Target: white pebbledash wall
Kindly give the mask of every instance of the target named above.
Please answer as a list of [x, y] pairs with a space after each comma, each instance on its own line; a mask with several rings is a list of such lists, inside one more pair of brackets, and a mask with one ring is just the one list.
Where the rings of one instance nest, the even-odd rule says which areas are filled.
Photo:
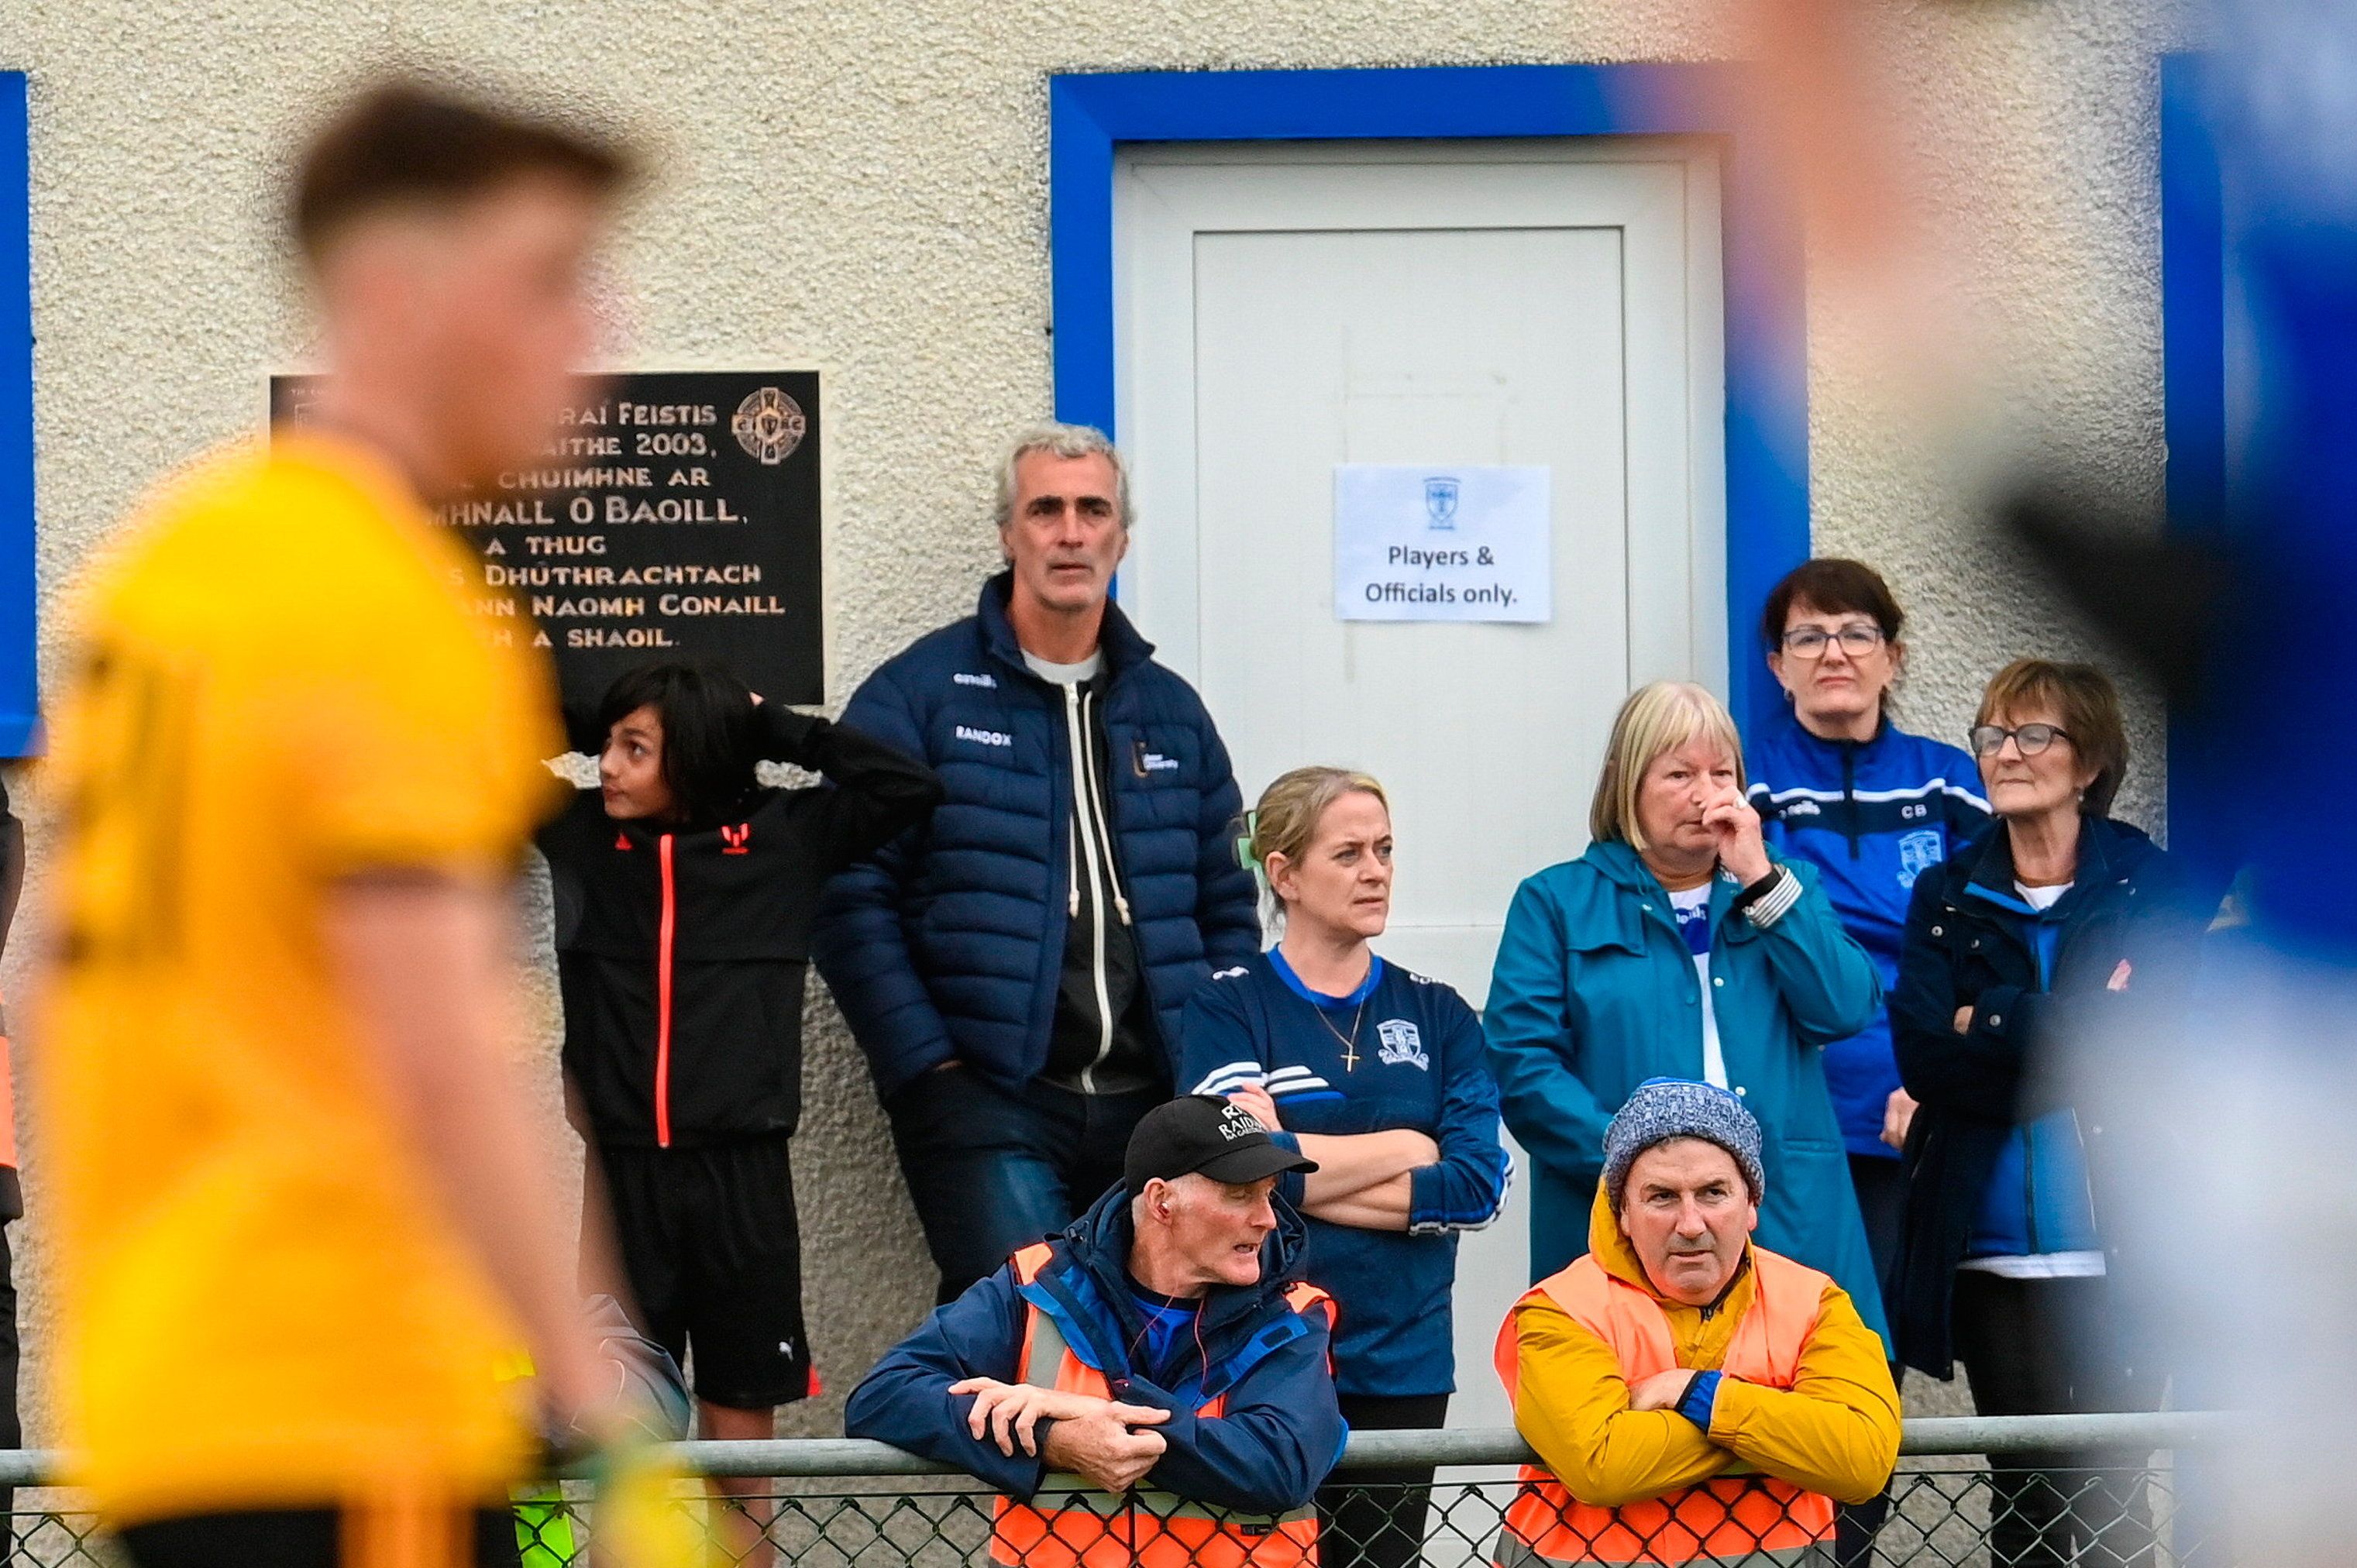
[[[824, 366], [832, 467], [833, 701], [915, 634], [966, 611], [996, 553], [988, 519], [989, 466], [1006, 432], [1050, 410], [1045, 79], [1062, 70], [1426, 65], [1721, 58], [1738, 49], [1725, 0], [850, 0], [614, 5], [599, 0], [14, 0], [0, 8], [0, 68], [30, 71], [42, 646], [45, 675], [57, 678], [59, 593], [152, 478], [261, 419], [265, 374], [300, 362], [307, 334], [279, 231], [279, 178], [292, 141], [331, 91], [393, 59], [457, 67], [640, 128], [653, 139], [657, 177], [611, 261], [612, 349], [619, 363]], [[2162, 465], [2155, 59], [2188, 36], [2169, 5], [2128, 0], [1936, 0], [1895, 17], [1896, 85], [1930, 178], [1926, 218], [1948, 236], [1955, 275], [2006, 374], [2007, 413], [2063, 456], [2139, 493], [2158, 494]], [[1883, 417], [1854, 310], [1821, 274], [1812, 293], [1812, 437], [1817, 548], [1878, 563], [1911, 613], [1907, 725], [1955, 736], [1986, 673], [2014, 654], [2087, 652], [2018, 564], [1991, 549], [1952, 491], [1942, 458]], [[815, 982], [808, 1013], [808, 1109], [796, 1153], [811, 1324], [829, 1397], [792, 1416], [788, 1431], [839, 1432], [840, 1399], [877, 1354], [931, 1305], [931, 1275], [865, 1068]], [[579, 1155], [554, 1107], [555, 1007], [542, 880], [529, 906], [528, 963], [543, 1012], [543, 1136], [572, 1172]], [[2163, 751], [2158, 705], [2138, 694], [2126, 816], [2158, 824]], [[31, 1217], [16, 1228], [36, 1395], [42, 1320], [39, 1134], [27, 1128]], [[5, 979], [20, 993], [38, 918], [9, 945]], [[35, 804], [32, 896], [42, 890], [48, 815]]]

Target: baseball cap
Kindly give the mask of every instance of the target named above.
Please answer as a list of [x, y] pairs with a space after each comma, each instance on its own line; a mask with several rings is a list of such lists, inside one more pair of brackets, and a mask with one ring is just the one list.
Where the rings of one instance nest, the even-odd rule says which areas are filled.
[[1315, 1172], [1318, 1165], [1273, 1140], [1266, 1126], [1244, 1108], [1218, 1096], [1188, 1094], [1148, 1112], [1135, 1129], [1126, 1149], [1124, 1181], [1130, 1195], [1137, 1195], [1150, 1179], [1199, 1174], [1225, 1184], [1244, 1184], [1289, 1171]]

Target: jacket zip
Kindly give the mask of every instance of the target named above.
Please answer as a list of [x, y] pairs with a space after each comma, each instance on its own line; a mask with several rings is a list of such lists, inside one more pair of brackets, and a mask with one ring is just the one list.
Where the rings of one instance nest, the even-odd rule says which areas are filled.
[[1857, 805], [1855, 796], [1855, 763], [1857, 747], [1855, 742], [1842, 742], [1841, 746], [1843, 764], [1843, 796], [1845, 811], [1844, 819], [1850, 857], [1854, 862], [1861, 857], [1860, 837], [1857, 823]]
[[[1072, 856], [1072, 913], [1078, 915], [1078, 881], [1084, 859], [1089, 890], [1092, 946], [1092, 977], [1098, 1013], [1099, 1044], [1095, 1056], [1079, 1076], [1083, 1093], [1095, 1093], [1094, 1073], [1110, 1054], [1114, 1032], [1106, 968], [1106, 937], [1099, 861], [1100, 845], [1095, 817], [1094, 753], [1086, 721], [1087, 698], [1081, 682], [1065, 685], [1068, 737], [1071, 752], [1075, 853]], [[1103, 846], [1109, 863], [1110, 844]]]
[[676, 918], [676, 893], [673, 863], [674, 834], [665, 833], [658, 839], [662, 897], [658, 941], [658, 1009], [653, 1105], [658, 1147], [669, 1147], [671, 1139], [669, 1069], [673, 1013], [673, 954]]
[[[1094, 808], [1106, 876], [1111, 887], [1117, 916], [1125, 927], [1132, 925], [1131, 913], [1120, 879], [1110, 822], [1111, 816], [1104, 781], [1099, 771], [1092, 739], [1086, 748], [1090, 799]], [[1093, 694], [1083, 690], [1082, 699], [1082, 734], [1092, 735], [1089, 715], [1094, 703]]]

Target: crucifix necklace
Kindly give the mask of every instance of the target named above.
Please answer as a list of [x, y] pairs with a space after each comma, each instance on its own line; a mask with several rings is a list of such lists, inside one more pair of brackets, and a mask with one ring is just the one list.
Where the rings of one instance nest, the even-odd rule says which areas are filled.
[[1321, 1005], [1312, 1004], [1318, 1015], [1328, 1030], [1344, 1047], [1343, 1061], [1346, 1072], [1354, 1070], [1356, 1062], [1360, 1058], [1355, 1050], [1355, 1045], [1362, 1020], [1367, 999], [1362, 998], [1353, 1019], [1352, 1028], [1347, 1036], [1327, 1017], [1327, 1010]]

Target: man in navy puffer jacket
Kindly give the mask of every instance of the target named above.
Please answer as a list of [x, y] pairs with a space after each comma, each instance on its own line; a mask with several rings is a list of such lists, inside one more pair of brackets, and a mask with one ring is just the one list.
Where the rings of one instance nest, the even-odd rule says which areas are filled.
[[1022, 1246], [1060, 1230], [1119, 1176], [1129, 1133], [1146, 1112], [1169, 1099], [1179, 1013], [1197, 983], [1260, 947], [1254, 883], [1232, 849], [1241, 800], [1225, 748], [1195, 691], [1162, 665], [1107, 595], [1127, 542], [1127, 482], [1114, 447], [1095, 430], [1048, 424], [1019, 435], [1000, 470], [996, 513], [1008, 570], [985, 584], [975, 615], [927, 635], [878, 669], [854, 694], [841, 723], [927, 761], [947, 793], [931, 821], [834, 879], [822, 908], [813, 954], [870, 1062], [947, 1303]]

